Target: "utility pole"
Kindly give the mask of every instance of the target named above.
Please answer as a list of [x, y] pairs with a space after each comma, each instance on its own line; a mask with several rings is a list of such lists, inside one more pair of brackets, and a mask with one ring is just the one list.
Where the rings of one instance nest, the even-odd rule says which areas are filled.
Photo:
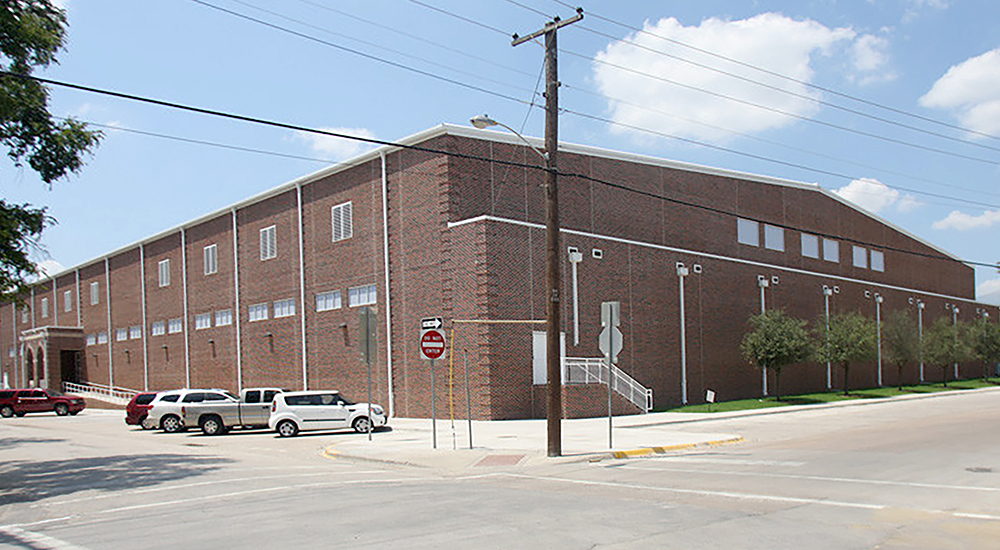
[[541, 29], [523, 37], [513, 35], [512, 46], [517, 46], [544, 35], [546, 55], [546, 92], [545, 144], [547, 181], [546, 186], [546, 311], [547, 379], [548, 389], [547, 412], [548, 457], [561, 457], [562, 382], [561, 353], [561, 318], [560, 314], [561, 272], [559, 248], [559, 223], [557, 179], [558, 121], [558, 106], [557, 33], [558, 29], [581, 20], [583, 16], [583, 8], [577, 8], [577, 15], [564, 21], [556, 17]]

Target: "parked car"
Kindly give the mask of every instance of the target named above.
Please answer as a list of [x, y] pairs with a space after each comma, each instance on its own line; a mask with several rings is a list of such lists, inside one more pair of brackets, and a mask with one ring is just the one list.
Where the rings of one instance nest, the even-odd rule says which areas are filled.
[[168, 433], [175, 433], [186, 429], [182, 421], [181, 408], [187, 404], [208, 401], [223, 401], [237, 398], [227, 391], [219, 389], [180, 389], [162, 392], [157, 395], [151, 403], [151, 407], [148, 412], [147, 421]]
[[283, 437], [295, 436], [302, 430], [331, 430], [351, 428], [360, 433], [365, 433], [376, 427], [386, 426], [388, 419], [384, 410], [380, 405], [363, 403], [353, 403], [346, 399], [337, 391], [299, 391], [277, 394], [272, 404], [268, 426]]
[[27, 413], [44, 412], [55, 412], [58, 416], [75, 415], [85, 408], [86, 404], [84, 398], [73, 395], [67, 395], [55, 390], [38, 388], [22, 389], [0, 390], [0, 416], [7, 418], [14, 416], [22, 417]]
[[140, 392], [134, 396], [126, 406], [126, 410], [125, 421], [127, 425], [138, 425], [145, 429], [152, 429], [156, 427], [154, 424], [147, 422], [148, 412], [151, 407], [151, 403], [156, 396], [158, 392]]
[[283, 392], [281, 388], [249, 388], [242, 391], [239, 399], [213, 400], [206, 400], [200, 403], [181, 404], [181, 418], [185, 428], [199, 427], [205, 435], [222, 435], [233, 427], [248, 428], [266, 428], [270, 414], [271, 404], [275, 396]]

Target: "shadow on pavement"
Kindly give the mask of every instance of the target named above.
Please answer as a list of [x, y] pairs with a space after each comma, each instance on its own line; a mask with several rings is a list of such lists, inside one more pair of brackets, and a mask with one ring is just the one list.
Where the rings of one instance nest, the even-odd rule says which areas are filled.
[[59, 443], [67, 441], [63, 439], [45, 438], [31, 438], [9, 437], [4, 438], [0, 438], [0, 449], [9, 450], [21, 445], [32, 444], [32, 445], [42, 443]]
[[120, 455], [116, 456], [42, 461], [13, 461], [0, 464], [0, 505], [28, 502], [90, 490], [129, 490], [205, 474], [211, 472], [232, 461], [227, 459], [178, 455]]

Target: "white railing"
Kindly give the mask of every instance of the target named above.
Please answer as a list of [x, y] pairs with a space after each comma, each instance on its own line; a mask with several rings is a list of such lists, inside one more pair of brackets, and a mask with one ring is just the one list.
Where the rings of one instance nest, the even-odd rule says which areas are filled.
[[[566, 357], [564, 361], [565, 382], [572, 384], [608, 384], [608, 369], [603, 358], [574, 358]], [[644, 387], [616, 366], [611, 364], [612, 380], [611, 388], [645, 412], [652, 410], [653, 402], [653, 390]]]
[[92, 383], [77, 384], [77, 383], [63, 382], [63, 391], [67, 393], [71, 393], [100, 400], [110, 403], [120, 405], [125, 405], [139, 392], [135, 390]]

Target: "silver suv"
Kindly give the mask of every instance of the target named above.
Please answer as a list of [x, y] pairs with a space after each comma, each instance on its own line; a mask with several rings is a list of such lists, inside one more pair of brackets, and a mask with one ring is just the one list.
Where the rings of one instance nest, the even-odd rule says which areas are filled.
[[147, 417], [148, 422], [152, 425], [159, 428], [168, 433], [173, 433], [183, 431], [185, 427], [182, 421], [181, 408], [187, 404], [238, 399], [226, 390], [216, 389], [179, 389], [159, 393], [151, 404]]

